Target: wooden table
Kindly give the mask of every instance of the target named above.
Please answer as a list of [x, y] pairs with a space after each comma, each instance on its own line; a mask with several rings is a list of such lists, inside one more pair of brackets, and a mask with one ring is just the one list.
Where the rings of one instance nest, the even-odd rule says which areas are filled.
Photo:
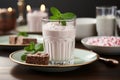
[[[120, 64], [115, 66], [108, 66], [108, 64], [106, 64], [100, 61], [99, 60], [87, 65], [82, 66], [78, 69], [72, 71], [64, 72], [54, 72], [56, 73], [50, 72], [43, 72], [29, 69], [22, 65], [17, 64], [11, 61], [8, 56], [9, 56], [10, 53], [14, 51], [14, 50], [10, 49], [12, 50], [0, 49], [0, 80], [120, 80]], [[108, 57], [116, 59], [120, 61], [120, 60], [119, 56], [106, 56], [102, 55], [100, 56]], [[78, 48], [84, 48], [79, 41], [78, 43], [77, 41], [76, 46]]]

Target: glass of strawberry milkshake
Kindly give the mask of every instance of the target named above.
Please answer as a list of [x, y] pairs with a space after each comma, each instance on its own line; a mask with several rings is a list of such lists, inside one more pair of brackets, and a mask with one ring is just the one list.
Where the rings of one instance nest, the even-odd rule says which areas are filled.
[[[73, 64], [74, 62], [74, 57], [73, 53], [75, 46], [75, 31], [76, 33], [75, 24], [75, 19], [65, 20], [52, 20], [44, 19], [43, 22], [43, 27], [42, 27], [44, 43], [45, 52], [49, 54], [50, 58], [50, 63], [53, 64], [63, 65], [64, 64]], [[66, 25], [63, 25], [64, 24]]]

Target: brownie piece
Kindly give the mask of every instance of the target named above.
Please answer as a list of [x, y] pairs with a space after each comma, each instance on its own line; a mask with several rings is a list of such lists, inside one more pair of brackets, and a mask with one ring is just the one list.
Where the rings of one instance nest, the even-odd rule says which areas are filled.
[[9, 43], [12, 44], [16, 44], [17, 40], [17, 36], [15, 35], [11, 35], [13, 36], [9, 36]]
[[28, 37], [19, 36], [17, 39], [16, 45], [17, 44], [31, 44], [29, 43], [34, 42], [36, 44], [37, 43], [37, 39]]
[[9, 35], [9, 43], [12, 44], [31, 44], [29, 43], [34, 42], [36, 44], [37, 43], [37, 39], [35, 38], [26, 37], [22, 36], [11, 35], [10, 37]]
[[48, 54], [37, 52], [39, 53], [32, 54], [28, 54], [26, 58], [26, 63], [34, 64], [47, 65], [48, 65], [49, 61], [49, 55]]

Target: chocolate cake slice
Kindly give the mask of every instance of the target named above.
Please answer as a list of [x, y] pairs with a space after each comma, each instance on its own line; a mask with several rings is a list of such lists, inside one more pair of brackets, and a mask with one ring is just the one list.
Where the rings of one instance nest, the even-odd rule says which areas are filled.
[[15, 35], [11, 35], [13, 36], [9, 36], [9, 43], [12, 44], [16, 44], [17, 38], [17, 36]]
[[29, 43], [34, 42], [36, 44], [37, 43], [37, 39], [28, 37], [19, 36], [17, 39], [16, 45], [17, 44], [31, 44]]
[[35, 64], [44, 65], [48, 65], [49, 61], [49, 55], [44, 53], [36, 52], [38, 53], [32, 54], [28, 54], [26, 58], [26, 63]]
[[10, 37], [9, 35], [9, 43], [12, 44], [31, 44], [29, 43], [34, 42], [36, 44], [37, 43], [37, 39], [35, 38], [26, 37], [22, 36], [11, 35]]

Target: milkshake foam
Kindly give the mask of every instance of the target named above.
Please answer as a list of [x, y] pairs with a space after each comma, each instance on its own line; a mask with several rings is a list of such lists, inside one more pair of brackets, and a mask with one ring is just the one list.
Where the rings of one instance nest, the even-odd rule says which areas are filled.
[[73, 53], [75, 46], [75, 27], [70, 24], [69, 24], [65, 26], [60, 26], [62, 25], [58, 22], [48, 22], [48, 23], [43, 25], [43, 35], [45, 47], [45, 52], [49, 54], [50, 56], [50, 61], [61, 63], [62, 63], [64, 60], [66, 64], [66, 62], [70, 63], [69, 60], [70, 62], [73, 58]]

